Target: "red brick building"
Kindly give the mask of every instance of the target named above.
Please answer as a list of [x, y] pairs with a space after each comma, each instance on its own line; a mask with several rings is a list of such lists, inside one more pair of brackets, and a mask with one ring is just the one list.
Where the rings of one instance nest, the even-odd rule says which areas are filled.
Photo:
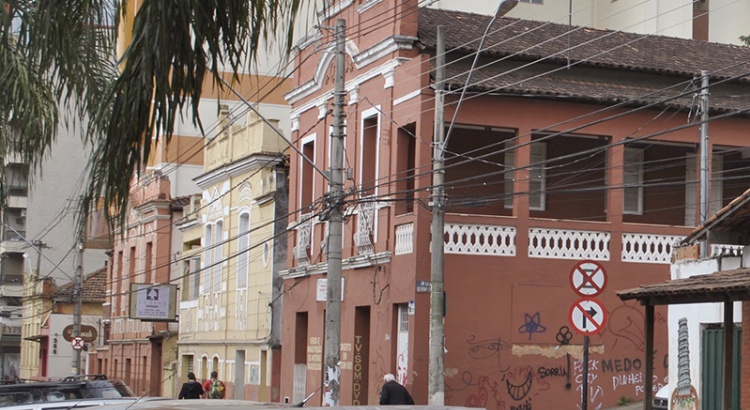
[[[578, 297], [570, 287], [570, 272], [576, 262], [586, 259], [599, 262], [608, 271], [608, 283], [599, 297], [609, 317], [602, 331], [591, 337], [588, 394], [591, 408], [613, 406], [622, 398], [643, 399], [643, 308], [618, 300], [615, 290], [668, 280], [671, 245], [691, 231], [698, 219], [698, 122], [693, 97], [699, 91], [701, 69], [710, 73], [711, 209], [719, 209], [748, 185], [746, 154], [750, 82], [747, 73], [750, 49], [688, 40], [614, 32], [511, 19], [497, 19], [488, 36], [446, 148], [445, 288], [447, 297], [445, 327], [445, 404], [501, 409], [575, 407], [582, 394], [582, 337], [570, 328], [569, 313]], [[376, 404], [383, 373], [394, 373], [410, 390], [418, 403], [427, 403], [430, 294], [423, 291], [430, 278], [431, 165], [433, 136], [436, 26], [446, 26], [447, 68], [446, 129], [451, 118], [489, 17], [419, 7], [416, 1], [342, 1], [328, 10], [324, 25], [333, 26], [338, 18], [347, 20], [345, 161], [346, 223], [344, 230], [341, 354], [341, 404]], [[322, 174], [298, 156], [290, 161], [290, 253], [284, 288], [283, 342], [287, 354], [282, 359], [281, 396], [296, 401], [321, 387], [323, 358], [327, 225], [319, 220], [327, 184]], [[324, 30], [299, 45], [297, 84], [287, 96], [292, 106], [293, 142], [321, 171], [329, 168], [334, 49], [332, 32]], [[668, 362], [664, 310], [657, 309], [655, 386], [666, 383]]]

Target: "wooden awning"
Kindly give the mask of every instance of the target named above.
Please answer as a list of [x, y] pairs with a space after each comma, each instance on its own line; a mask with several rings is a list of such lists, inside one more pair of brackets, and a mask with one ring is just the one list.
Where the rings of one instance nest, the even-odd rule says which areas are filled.
[[667, 281], [662, 283], [643, 285], [637, 288], [619, 291], [615, 292], [621, 300], [637, 300], [643, 305], [662, 305], [696, 303], [725, 302], [750, 300], [750, 269], [745, 268], [733, 270], [716, 272], [711, 274]]

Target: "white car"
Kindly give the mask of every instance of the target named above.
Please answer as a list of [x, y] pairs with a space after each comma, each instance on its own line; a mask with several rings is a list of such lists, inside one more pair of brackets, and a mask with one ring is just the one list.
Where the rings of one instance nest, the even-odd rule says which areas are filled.
[[106, 406], [108, 405], [119, 406], [123, 408], [134, 405], [138, 401], [143, 400], [136, 397], [129, 397], [125, 398], [95, 399], [63, 400], [22, 404], [10, 406], [3, 406], [1, 410], [66, 410]]
[[671, 390], [669, 383], [660, 389], [655, 395], [653, 399], [652, 406], [652, 410], [668, 410]]

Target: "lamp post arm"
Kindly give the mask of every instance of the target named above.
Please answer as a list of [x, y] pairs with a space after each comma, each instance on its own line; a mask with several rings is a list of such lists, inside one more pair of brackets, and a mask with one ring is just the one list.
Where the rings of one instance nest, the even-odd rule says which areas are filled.
[[444, 157], [444, 152], [448, 145], [449, 140], [467, 90], [467, 89], [471, 83], [471, 79], [473, 72], [475, 69], [485, 41], [490, 29], [499, 16], [500, 17], [504, 15], [517, 5], [518, 0], [501, 0], [492, 18], [488, 24], [481, 38], [471, 66], [468, 72], [466, 81], [456, 106], [451, 122], [447, 131], [440, 151]]

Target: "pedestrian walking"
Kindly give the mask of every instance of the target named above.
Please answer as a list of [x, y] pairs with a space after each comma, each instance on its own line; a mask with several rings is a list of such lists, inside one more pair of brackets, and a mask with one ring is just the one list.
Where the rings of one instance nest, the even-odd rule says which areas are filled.
[[225, 395], [225, 385], [222, 381], [218, 379], [218, 375], [217, 371], [211, 371], [211, 378], [203, 384], [203, 389], [207, 399], [223, 399]]
[[382, 405], [414, 405], [414, 401], [406, 388], [397, 382], [394, 375], [389, 373], [383, 377], [384, 383], [381, 392], [379, 404]]
[[188, 372], [188, 381], [183, 384], [180, 392], [177, 399], [199, 399], [204, 392], [201, 384], [196, 381], [196, 375], [192, 372]]

